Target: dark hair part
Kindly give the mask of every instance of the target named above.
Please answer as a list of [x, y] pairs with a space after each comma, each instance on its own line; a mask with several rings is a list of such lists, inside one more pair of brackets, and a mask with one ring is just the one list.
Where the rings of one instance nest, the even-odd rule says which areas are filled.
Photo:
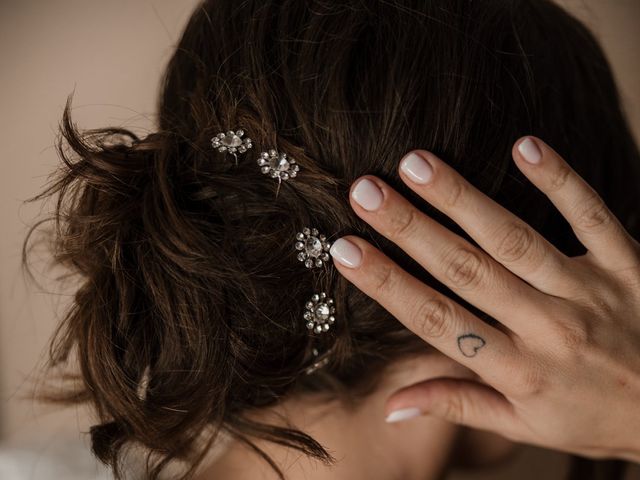
[[[329, 464], [335, 459], [305, 432], [251, 421], [246, 413], [297, 393], [316, 392], [354, 404], [372, 391], [386, 366], [399, 357], [425, 351], [425, 344], [377, 304], [331, 269], [312, 274], [294, 259], [292, 239], [303, 226], [312, 225], [334, 238], [353, 233], [372, 241], [412, 274], [450, 296], [489, 322], [494, 321], [447, 289], [354, 214], [346, 201], [350, 184], [363, 173], [378, 175], [446, 226], [468, 239], [459, 227], [420, 200], [398, 179], [397, 162], [411, 148], [432, 150], [483, 191], [521, 217], [569, 256], [585, 252], [563, 218], [514, 166], [510, 152], [516, 138], [534, 133], [556, 148], [599, 193], [636, 239], [640, 230], [633, 208], [637, 208], [640, 158], [621, 109], [608, 63], [589, 30], [549, 0], [495, 1], [253, 0], [240, 2], [216, 0], [203, 2], [195, 11], [166, 70], [159, 105], [157, 131], [143, 139], [120, 127], [79, 132], [70, 119], [70, 99], [65, 110], [58, 147], [63, 163], [51, 185], [29, 202], [58, 194], [50, 239], [55, 261], [82, 280], [51, 345], [51, 366], [68, 364], [71, 353], [77, 354], [80, 386], [45, 398], [95, 404], [101, 423], [91, 428], [92, 451], [121, 478], [123, 447], [135, 442], [149, 449], [147, 475], [154, 480], [174, 459], [188, 462], [184, 478], [191, 476], [218, 433], [224, 431], [255, 449], [284, 478], [279, 468], [250, 438], [259, 438], [290, 446]], [[300, 374], [310, 359], [311, 337], [302, 320], [302, 307], [312, 291], [331, 290], [339, 313], [336, 327], [322, 338], [336, 349], [329, 364], [312, 375]], [[283, 184], [276, 200], [277, 182], [262, 175], [255, 161], [259, 152], [272, 147], [285, 152], [301, 164], [300, 176]], [[235, 166], [232, 158], [211, 150], [211, 136], [236, 126], [243, 128], [256, 144]], [[37, 224], [24, 241], [23, 260], [27, 265], [28, 241]]]

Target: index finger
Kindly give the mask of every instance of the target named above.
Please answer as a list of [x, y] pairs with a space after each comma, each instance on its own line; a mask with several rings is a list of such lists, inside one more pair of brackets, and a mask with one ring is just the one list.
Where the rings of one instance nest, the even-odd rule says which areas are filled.
[[472, 370], [497, 389], [506, 393], [520, 384], [513, 376], [526, 370], [519, 365], [521, 356], [512, 339], [505, 333], [491, 326], [451, 299], [425, 284], [402, 269], [385, 254], [363, 239], [353, 236], [346, 236], [335, 241], [330, 250], [334, 263], [342, 275], [382, 306], [414, 333], [446, 355]]

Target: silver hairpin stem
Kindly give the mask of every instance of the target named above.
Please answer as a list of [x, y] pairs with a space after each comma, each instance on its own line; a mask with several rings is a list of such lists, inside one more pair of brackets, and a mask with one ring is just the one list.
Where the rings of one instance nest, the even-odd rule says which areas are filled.
[[142, 375], [137, 387], [137, 396], [139, 400], [144, 402], [146, 399], [149, 381], [150, 381], [150, 367], [148, 364], [143, 371]]
[[330, 360], [330, 356], [333, 351], [335, 347], [333, 345], [332, 347], [320, 355], [318, 349], [314, 348], [312, 349], [312, 353], [314, 357], [313, 363], [305, 369], [305, 374], [309, 375], [319, 369], [328, 364], [329, 360]]

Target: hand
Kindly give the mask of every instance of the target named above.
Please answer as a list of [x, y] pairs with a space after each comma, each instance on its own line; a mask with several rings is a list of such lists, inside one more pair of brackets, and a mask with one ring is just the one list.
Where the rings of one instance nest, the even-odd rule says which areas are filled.
[[401, 248], [456, 294], [500, 322], [499, 328], [491, 326], [455, 302], [409, 275], [370, 243], [351, 235], [335, 241], [330, 251], [341, 274], [427, 342], [476, 373], [479, 381], [444, 378], [433, 379], [396, 391], [387, 402], [386, 413], [402, 409], [386, 421], [426, 412], [456, 423], [491, 431], [513, 440], [593, 457], [615, 457], [640, 462], [640, 245], [628, 233], [595, 192], [554, 150], [536, 137], [523, 137], [513, 146], [512, 155], [519, 169], [545, 194], [567, 220], [588, 252], [580, 257], [567, 257], [521, 220], [476, 189], [452, 168], [428, 151], [415, 151], [401, 161], [400, 176], [415, 192], [462, 227], [481, 246], [481, 250], [427, 216], [381, 180], [368, 175], [353, 184], [349, 200], [357, 215]]

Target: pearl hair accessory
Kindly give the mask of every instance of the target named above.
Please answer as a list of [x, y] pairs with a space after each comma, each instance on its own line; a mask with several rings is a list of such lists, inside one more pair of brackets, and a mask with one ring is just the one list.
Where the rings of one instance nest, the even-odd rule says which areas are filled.
[[274, 149], [269, 149], [271, 150], [261, 152], [260, 156], [257, 160], [257, 164], [261, 167], [261, 173], [270, 175], [270, 177], [278, 179], [278, 188], [276, 192], [276, 198], [278, 194], [282, 180], [286, 180], [296, 177], [300, 168], [294, 159], [287, 157], [287, 153], [280, 153]]
[[244, 153], [253, 146], [251, 138], [246, 138], [242, 139], [244, 131], [240, 129], [234, 130], [230, 130], [225, 133], [221, 132], [219, 133], [211, 139], [211, 146], [221, 152], [227, 152], [232, 154], [235, 158], [235, 164], [238, 165], [238, 161], [236, 152], [240, 153]]
[[302, 232], [297, 232], [296, 239], [295, 248], [300, 251], [297, 256], [298, 260], [304, 263], [307, 268], [322, 267], [330, 258], [329, 251], [332, 243], [326, 241], [326, 236], [322, 234], [315, 228], [305, 227]]

